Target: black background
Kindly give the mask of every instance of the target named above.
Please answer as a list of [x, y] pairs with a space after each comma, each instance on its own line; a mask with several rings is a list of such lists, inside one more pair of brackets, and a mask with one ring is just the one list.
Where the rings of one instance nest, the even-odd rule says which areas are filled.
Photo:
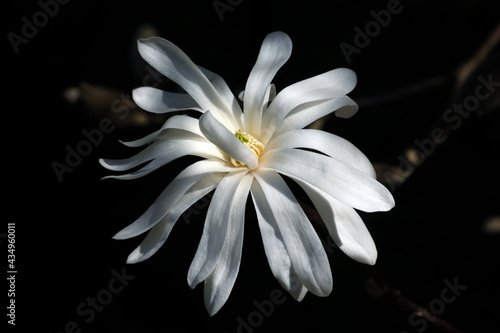
[[[138, 57], [135, 41], [140, 28], [151, 24], [161, 36], [175, 43], [197, 63], [221, 75], [236, 94], [243, 89], [265, 34], [278, 30], [288, 33], [295, 45], [291, 58], [274, 79], [278, 91], [295, 82], [337, 67], [349, 67], [357, 73], [359, 83], [350, 96], [361, 103], [359, 114], [348, 120], [331, 118], [325, 129], [353, 141], [372, 161], [398, 165], [397, 156], [417, 138], [423, 139], [444, 110], [452, 106], [453, 72], [476, 52], [499, 21], [494, 1], [401, 1], [402, 13], [391, 16], [391, 21], [348, 63], [339, 46], [342, 41], [354, 45], [355, 27], [362, 29], [373, 19], [369, 11], [386, 9], [388, 1], [242, 1], [220, 19], [212, 1], [167, 1], [107, 2], [73, 0], [62, 6], [16, 54], [6, 35], [11, 32], [21, 34], [24, 16], [29, 20], [42, 8], [36, 1], [9, 3], [4, 34], [5, 60], [3, 119], [3, 174], [6, 180], [2, 233], [7, 233], [7, 223], [16, 222], [16, 329], [33, 328], [40, 332], [63, 332], [68, 322], [74, 321], [82, 332], [237, 332], [241, 319], [256, 325], [238, 331], [273, 332], [299, 331], [318, 332], [440, 332], [431, 325], [411, 325], [410, 314], [390, 298], [368, 296], [366, 269], [337, 250], [330, 256], [335, 288], [327, 299], [308, 294], [299, 304], [289, 295], [266, 316], [259, 315], [254, 303], [269, 300], [271, 292], [281, 289], [268, 268], [254, 214], [249, 205], [241, 269], [229, 300], [218, 314], [210, 318], [204, 308], [202, 284], [191, 291], [185, 278], [203, 229], [204, 208], [186, 224], [179, 221], [163, 248], [145, 263], [125, 265], [127, 256], [139, 243], [143, 236], [124, 241], [112, 240], [112, 236], [139, 216], [189, 160], [175, 162], [143, 178], [131, 181], [99, 180], [109, 173], [98, 164], [99, 157], [124, 158], [136, 152], [125, 148], [117, 141], [137, 138], [160, 127], [156, 118], [144, 126], [118, 118], [107, 108], [93, 108], [82, 102], [71, 104], [63, 97], [66, 90], [84, 83], [130, 95], [132, 89], [142, 85], [146, 66]], [[447, 304], [441, 317], [466, 332], [484, 332], [498, 326], [499, 266], [500, 234], [484, 232], [485, 220], [500, 215], [499, 194], [499, 110], [488, 101], [451, 133], [448, 139], [395, 194], [396, 206], [390, 213], [362, 214], [380, 252], [376, 267], [389, 284], [423, 307], [440, 298], [445, 279], [468, 286], [453, 303]], [[74, 148], [85, 138], [81, 131], [98, 128], [101, 119], [110, 117], [115, 127], [60, 183], [53, 169], [52, 162], [65, 163], [67, 145]], [[77, 307], [108, 287], [114, 271], [123, 271], [135, 278], [91, 319], [76, 312]], [[439, 84], [412, 95], [363, 108], [362, 103], [435, 76], [444, 80]], [[497, 48], [457, 97], [458, 102], [475, 91], [477, 74], [500, 80]]]

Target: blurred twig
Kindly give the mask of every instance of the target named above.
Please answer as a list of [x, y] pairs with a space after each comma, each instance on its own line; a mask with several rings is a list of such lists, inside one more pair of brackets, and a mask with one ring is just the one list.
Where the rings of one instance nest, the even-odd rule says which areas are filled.
[[[476, 71], [488, 58], [494, 48], [500, 42], [500, 23], [493, 30], [490, 35], [473, 56], [458, 67], [454, 74], [456, 82], [451, 98], [452, 103], [458, 99], [464, 86]], [[423, 308], [403, 295], [400, 291], [395, 289], [390, 286], [374, 267], [366, 267], [368, 273], [372, 278], [384, 291], [387, 296], [393, 299], [403, 308], [425, 319], [430, 323], [446, 332], [453, 332], [457, 333], [462, 332], [447, 322], [433, 315]], [[414, 167], [403, 169], [387, 164], [383, 164], [376, 165], [378, 179], [384, 183], [391, 182], [392, 187], [395, 183], [398, 187], [405, 182], [418, 166], [421, 166], [427, 156], [417, 152], [415, 147], [410, 147], [405, 150], [402, 155]], [[444, 122], [443, 114], [440, 114], [438, 119], [432, 128], [442, 128], [447, 136], [452, 130], [451, 125]], [[437, 149], [440, 143], [436, 142], [434, 149]], [[388, 174], [392, 175], [392, 179], [386, 179]], [[393, 190], [397, 189], [394, 186]]]
[[458, 92], [469, 78], [477, 69], [487, 58], [494, 48], [500, 41], [500, 22], [489, 36], [485, 42], [481, 46], [475, 54], [467, 61], [457, 68], [455, 74], [456, 80], [456, 84], [455, 91]]
[[[454, 327], [454, 326], [438, 317], [433, 315], [424, 308], [402, 294], [401, 291], [391, 287], [374, 266], [370, 266], [364, 265], [368, 274], [373, 280], [383, 291], [386, 296], [392, 299], [405, 310], [411, 313], [413, 313], [423, 318], [436, 327], [441, 329], [445, 332], [454, 333], [462, 333], [462, 331]], [[302, 208], [310, 220], [324, 229], [326, 229], [324, 222], [316, 210], [308, 204], [298, 199], [297, 199]]]
[[[424, 152], [415, 145], [416, 140], [401, 153], [398, 158], [399, 166], [383, 163], [378, 163], [374, 165], [377, 172], [377, 179], [393, 191], [400, 187], [415, 171], [432, 154], [439, 148], [456, 128], [456, 122], [450, 121], [445, 114], [451, 110], [448, 108], [439, 114], [437, 118], [423, 138], [433, 138], [433, 131], [440, 128], [442, 131], [441, 137], [447, 138], [441, 141], [432, 140], [433, 146], [431, 152]], [[473, 74], [484, 64], [500, 41], [500, 22], [493, 30], [488, 37], [475, 54], [456, 69], [452, 74], [455, 84], [450, 96], [450, 105], [461, 104], [458, 100], [466, 84], [473, 78]], [[490, 97], [493, 103], [494, 98]]]
[[[372, 266], [366, 266], [367, 273], [384, 292], [384, 294], [392, 299], [405, 310], [411, 313], [414, 313], [423, 318], [436, 327], [446, 332], [455, 333], [463, 332], [449, 323], [433, 315], [427, 310], [406, 297], [398, 290], [391, 287], [378, 271]], [[460, 95], [461, 91], [472, 75], [488, 58], [494, 48], [500, 42], [500, 24], [498, 24], [487, 39], [473, 56], [458, 67], [453, 76], [456, 82], [451, 95], [451, 103], [455, 102]], [[421, 165], [427, 156], [417, 152], [414, 147], [409, 147], [400, 155], [412, 164], [412, 168], [406, 168], [405, 170], [389, 164], [379, 164], [375, 165], [378, 180], [386, 184], [390, 183], [393, 191], [406, 181], [416, 168]], [[389, 93], [373, 97], [364, 98], [358, 99], [360, 106], [367, 107], [377, 106], [397, 100], [402, 98], [421, 93], [430, 88], [434, 88], [446, 82], [449, 79], [443, 76], [439, 76], [410, 85]], [[313, 222], [324, 228], [324, 223], [318, 213], [310, 206], [304, 202], [300, 202], [301, 206], [312, 222]], [[443, 124], [443, 114], [440, 114], [438, 120], [433, 128], [442, 128], [446, 134], [451, 132], [450, 124]], [[390, 175], [391, 179], [386, 179]]]
[[[393, 103], [399, 100], [413, 96], [419, 95], [428, 90], [438, 88], [450, 80], [445, 74], [422, 80], [396, 89], [389, 92], [364, 97], [356, 98], [356, 102], [361, 110], [365, 110], [369, 108], [373, 108]], [[315, 129], [322, 129], [327, 121], [330, 117], [330, 115], [318, 119], [308, 126], [308, 128]]]
[[426, 309], [417, 304], [411, 300], [405, 297], [400, 291], [389, 286], [385, 280], [373, 266], [366, 266], [366, 269], [371, 278], [382, 288], [386, 296], [390, 297], [399, 304], [402, 308], [411, 313], [414, 313], [421, 317], [425, 319], [430, 323], [446, 332], [455, 333], [460, 333], [464, 332], [456, 328], [447, 322], [437, 317], [432, 314]]

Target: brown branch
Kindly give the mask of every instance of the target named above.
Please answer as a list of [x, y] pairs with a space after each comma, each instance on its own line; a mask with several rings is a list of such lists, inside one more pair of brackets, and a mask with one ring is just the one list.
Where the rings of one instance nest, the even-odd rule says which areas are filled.
[[[446, 332], [455, 333], [461, 333], [462, 331], [440, 318], [432, 314], [424, 308], [406, 297], [398, 290], [391, 287], [376, 269], [372, 266], [366, 266], [367, 273], [384, 292], [386, 296], [392, 299], [405, 310], [425, 319], [434, 326]], [[462, 88], [472, 75], [486, 60], [494, 48], [500, 42], [500, 25], [499, 23], [486, 40], [472, 57], [457, 68], [454, 75], [456, 82], [452, 95], [451, 102], [455, 102]], [[378, 180], [390, 186], [393, 192], [411, 176], [417, 167], [421, 165], [428, 156], [419, 152], [413, 147], [409, 147], [400, 155], [413, 167], [404, 169], [387, 164], [379, 164], [375, 165]], [[379, 106], [403, 98], [422, 93], [427, 89], [438, 87], [448, 81], [447, 77], [439, 76], [415, 83], [385, 94], [357, 99], [358, 104], [364, 108]], [[312, 222], [326, 229], [324, 222], [316, 210], [308, 204], [299, 200], [301, 207]], [[432, 128], [442, 128], [447, 136], [451, 131], [450, 124], [443, 124], [443, 112]], [[312, 125], [316, 128], [323, 126], [324, 118]], [[387, 175], [393, 177], [387, 180]], [[435, 149], [441, 144], [437, 143]]]
[[455, 333], [460, 333], [464, 332], [456, 328], [449, 323], [435, 316], [428, 311], [424, 308], [419, 305], [406, 297], [398, 290], [391, 287], [373, 266], [366, 266], [366, 270], [370, 276], [383, 290], [386, 296], [390, 297], [392, 299], [405, 310], [411, 313], [414, 313], [420, 317], [424, 318], [430, 323], [436, 327], [441, 329], [446, 332]]
[[[385, 295], [393, 300], [406, 311], [413, 313], [423, 318], [436, 327], [446, 332], [455, 333], [461, 333], [462, 331], [440, 318], [432, 314], [424, 308], [406, 297], [398, 290], [391, 287], [376, 269], [372, 266], [366, 266], [366, 271], [376, 284], [383, 290]], [[499, 23], [487, 39], [473, 56], [456, 69], [454, 73], [456, 82], [451, 101], [454, 102], [459, 95], [462, 88], [481, 64], [485, 62], [491, 52], [500, 40], [500, 25]], [[408, 147], [401, 155], [412, 167], [404, 170], [400, 167], [396, 167], [388, 164], [379, 164], [374, 166], [377, 172], [377, 179], [385, 184], [389, 183], [393, 192], [412, 175], [416, 168], [421, 165], [428, 156], [420, 153], [413, 147]], [[375, 106], [389, 102], [405, 97], [420, 93], [429, 88], [436, 87], [446, 82], [446, 78], [442, 77], [437, 77], [431, 79], [425, 80], [390, 93], [368, 98], [360, 99], [363, 107]], [[311, 221], [326, 229], [324, 222], [319, 215], [316, 210], [306, 203], [299, 201], [302, 208]], [[434, 125], [433, 129], [442, 127], [447, 135], [451, 132], [450, 124], [442, 124], [444, 114], [440, 114], [439, 120]], [[393, 178], [387, 179], [388, 173]]]
[[488, 56], [494, 48], [500, 41], [500, 22], [481, 46], [475, 54], [467, 61], [457, 68], [455, 74], [456, 80], [456, 84], [455, 91], [459, 91], [464, 84], [470, 77], [475, 70], [483, 63], [484, 63]]
[[[426, 159], [438, 149], [449, 137], [455, 129], [453, 122], [446, 121], [446, 114], [451, 109], [449, 108], [440, 113], [436, 121], [432, 124], [427, 132], [421, 139], [431, 139], [434, 147], [430, 153], [423, 152], [414, 144], [408, 147], [399, 155], [398, 159], [401, 164], [397, 167], [393, 165], [379, 163], [374, 165], [377, 172], [377, 179], [390, 188], [393, 192], [400, 186], [414, 173], [416, 169], [422, 166]], [[500, 43], [500, 23], [493, 30], [485, 41], [474, 55], [457, 68], [454, 72], [456, 83], [452, 92], [449, 105], [460, 104], [458, 98], [464, 85], [469, 81], [477, 69], [486, 61], [496, 45]], [[440, 137], [446, 138], [440, 141], [435, 141], [433, 132], [439, 129], [443, 131]]]
[[[372, 266], [365, 265], [365, 268], [368, 274], [373, 280], [384, 292], [386, 296], [394, 300], [397, 304], [410, 313], [414, 313], [423, 318], [436, 327], [441, 329], [445, 332], [454, 333], [463, 333], [462, 331], [454, 327], [454, 326], [438, 317], [433, 315], [428, 311], [413, 301], [404, 296], [399, 290], [392, 288], [376, 269]], [[301, 207], [309, 219], [309, 220], [323, 228], [326, 229], [325, 224], [318, 212], [308, 204], [298, 199], [297, 200]]]

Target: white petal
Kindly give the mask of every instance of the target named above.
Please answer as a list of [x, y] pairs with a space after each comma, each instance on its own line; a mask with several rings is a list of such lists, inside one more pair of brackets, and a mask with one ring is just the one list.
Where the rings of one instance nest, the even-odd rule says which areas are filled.
[[227, 104], [228, 108], [232, 110], [233, 116], [239, 128], [243, 127], [243, 114], [240, 106], [234, 95], [224, 80], [218, 75], [200, 66], [198, 66], [212, 84], [223, 100]]
[[295, 149], [280, 149], [267, 152], [261, 155], [259, 169], [273, 169], [287, 176], [305, 181], [319, 188], [340, 201], [352, 207], [366, 212], [383, 211], [387, 211], [394, 207], [394, 200], [389, 190], [370, 176], [347, 164], [330, 157], [316, 153]]
[[275, 171], [270, 170], [268, 171], [259, 169], [254, 175], [260, 185], [271, 210], [275, 218], [293, 267], [300, 282], [310, 291], [319, 296], [327, 296], [331, 292], [332, 286], [332, 277], [329, 263], [325, 252], [321, 242], [310, 222], [284, 181]]
[[137, 154], [128, 158], [122, 159], [100, 159], [99, 161], [101, 165], [109, 170], [120, 171], [128, 170], [134, 167], [163, 155], [168, 154], [171, 148], [183, 143], [192, 143], [209, 142], [198, 135], [184, 131], [178, 130], [173, 132], [169, 139], [170, 140], [163, 140], [154, 142], [154, 143], [142, 150]]
[[350, 103], [347, 103], [343, 106], [335, 110], [335, 116], [341, 118], [347, 119], [350, 118], [356, 114], [359, 108], [357, 104], [353, 101], [351, 99]]
[[125, 142], [122, 141], [123, 144], [129, 147], [139, 147], [150, 143], [154, 140], [158, 138], [166, 138], [166, 136], [162, 136], [166, 131], [168, 129], [175, 129], [184, 130], [196, 134], [201, 137], [204, 137], [199, 128], [199, 120], [195, 118], [185, 115], [174, 115], [169, 118], [160, 129], [142, 138], [133, 141]]
[[351, 99], [347, 96], [343, 96], [325, 101], [319, 101], [311, 102], [300, 105], [291, 111], [283, 120], [274, 131], [273, 136], [274, 137], [280, 134], [291, 130], [304, 128], [318, 119], [327, 115], [333, 112], [337, 113], [341, 112], [346, 115], [349, 114], [354, 115], [358, 109], [358, 105]]
[[221, 150], [228, 155], [238, 161], [245, 163], [251, 170], [256, 168], [258, 164], [258, 160], [251, 150], [244, 145], [241, 141], [222, 124], [220, 123], [212, 116], [210, 111], [207, 111], [200, 117], [199, 124], [201, 130], [205, 137], [209, 140]]
[[228, 172], [235, 169], [227, 166], [225, 163], [209, 160], [202, 160], [191, 165], [181, 172], [166, 188], [155, 201], [136, 221], [119, 232], [112, 238], [117, 239], [127, 239], [138, 235], [148, 230], [158, 223], [168, 212], [171, 208], [186, 192], [194, 184], [207, 175], [219, 172]]
[[375, 171], [371, 163], [363, 153], [350, 142], [336, 135], [323, 131], [311, 129], [301, 129], [286, 132], [271, 140], [266, 147], [266, 152], [276, 149], [291, 148], [305, 148], [317, 150], [351, 166], [369, 175], [374, 179], [376, 176]]
[[182, 143], [174, 146], [169, 154], [160, 156], [156, 158], [137, 170], [130, 173], [117, 175], [111, 175], [103, 177], [102, 179], [109, 179], [130, 180], [142, 177], [154, 171], [180, 157], [189, 155], [196, 156], [212, 160], [217, 160], [227, 162], [227, 157], [211, 143], [195, 143], [197, 144], [183, 142]]
[[[264, 113], [267, 108], [268, 103], [272, 101], [276, 96], [276, 89], [275, 85], [271, 83], [266, 93], [266, 98], [264, 99], [263, 106], [263, 111]], [[238, 99], [242, 101], [244, 100], [245, 92], [244, 90], [240, 92], [238, 96]]]
[[318, 188], [300, 180], [294, 179], [305, 191], [312, 201], [318, 212], [322, 218], [333, 240], [342, 251], [351, 258], [359, 262], [370, 265], [374, 265], [377, 258], [377, 250], [374, 242], [369, 232], [358, 213], [352, 208], [342, 203]]
[[234, 285], [239, 269], [241, 258], [243, 241], [245, 210], [246, 203], [251, 183], [252, 185], [253, 175], [247, 174], [241, 181], [234, 195], [234, 199], [231, 205], [231, 210], [227, 234], [219, 260], [213, 271], [205, 280], [204, 293], [205, 303], [210, 315], [214, 315], [225, 304]]
[[188, 272], [188, 282], [192, 289], [199, 283], [207, 278], [213, 271], [220, 258], [228, 233], [228, 228], [230, 221], [234, 217], [232, 214], [233, 201], [235, 200], [238, 187], [241, 181], [248, 171], [242, 171], [232, 172], [226, 175], [220, 182], [212, 198], [206, 217], [203, 233], [196, 253]]
[[266, 97], [266, 92], [272, 80], [277, 72], [290, 57], [292, 49], [292, 43], [290, 38], [284, 32], [274, 32], [266, 36], [261, 47], [258, 58], [248, 78], [245, 89], [244, 100], [244, 111], [245, 131], [257, 137], [259, 137], [263, 111], [264, 101]]
[[168, 162], [173, 160], [182, 156], [205, 154], [213, 150], [213, 153], [217, 154], [217, 150], [215, 150], [213, 144], [209, 142], [206, 139], [180, 130], [174, 138], [173, 136], [166, 140], [157, 141], [134, 156], [124, 159], [100, 159], [99, 161], [104, 168], [115, 171], [123, 171], [128, 170], [151, 160], [160, 159]]
[[263, 191], [258, 182], [254, 180], [251, 190], [252, 197], [257, 215], [257, 217], [266, 255], [272, 272], [275, 277], [283, 288], [289, 292], [297, 301], [301, 301], [307, 292], [307, 290], [299, 280], [294, 270], [279, 227]]
[[356, 84], [356, 76], [354, 72], [345, 68], [339, 68], [302, 81], [289, 86], [281, 91], [272, 102], [266, 112], [263, 118], [263, 124], [266, 126], [264, 132], [260, 134], [260, 139], [265, 145], [275, 130], [283, 120], [287, 114], [300, 105], [306, 103], [317, 101], [326, 100], [343, 96], [352, 90]]
[[201, 198], [214, 189], [215, 189], [225, 173], [216, 173], [204, 177], [194, 185], [176, 202], [165, 216], [151, 229], [146, 237], [142, 242], [129, 256], [126, 263], [136, 263], [150, 258], [164, 243], [168, 237], [172, 229], [179, 218], [184, 212]]
[[135, 103], [144, 110], [154, 113], [164, 113], [185, 110], [196, 110], [201, 112], [202, 110], [196, 102], [190, 95], [183, 93], [174, 93], [165, 91], [151, 87], [141, 87], [133, 90], [132, 95]]
[[[266, 94], [266, 97], [264, 105], [267, 106], [267, 102], [268, 103], [272, 101], [273, 101], [277, 94], [276, 88], [274, 84], [271, 84]], [[267, 107], [266, 108], [267, 110]]]
[[147, 39], [140, 39], [138, 42], [138, 48], [141, 55], [151, 66], [167, 77], [181, 86], [197, 103], [203, 111], [211, 110], [214, 115], [227, 126], [233, 128], [238, 127], [231, 115], [232, 110], [228, 110], [225, 103], [214, 87], [202, 72], [191, 60], [184, 52], [171, 42], [159, 37], [151, 37]]

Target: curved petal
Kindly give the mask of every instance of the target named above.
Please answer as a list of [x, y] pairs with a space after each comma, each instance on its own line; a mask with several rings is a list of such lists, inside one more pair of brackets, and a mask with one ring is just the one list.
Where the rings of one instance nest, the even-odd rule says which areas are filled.
[[244, 119], [245, 125], [244, 130], [249, 133], [259, 138], [263, 111], [264, 101], [266, 97], [266, 92], [272, 80], [277, 72], [290, 57], [292, 49], [292, 43], [290, 38], [284, 32], [275, 32], [267, 35], [262, 44], [256, 63], [252, 69], [246, 84], [244, 98]]
[[[263, 111], [264, 113], [267, 108], [267, 106], [276, 96], [276, 89], [275, 85], [271, 83], [268, 89], [267, 90], [265, 99], [264, 97], [263, 106]], [[244, 100], [245, 92], [244, 90], [239, 93], [238, 98], [239, 99], [242, 101]]]
[[374, 242], [369, 232], [358, 213], [352, 208], [342, 203], [318, 188], [298, 179], [294, 180], [301, 186], [312, 201], [318, 212], [322, 218], [328, 230], [330, 235], [338, 247], [347, 255], [358, 262], [370, 265], [374, 265], [377, 258], [377, 250]]
[[191, 133], [183, 131], [178, 131], [175, 137], [172, 136], [166, 140], [157, 141], [137, 154], [128, 158], [122, 159], [100, 159], [99, 161], [102, 166], [110, 170], [117, 171], [123, 171], [128, 170], [148, 161], [162, 157], [172, 160], [181, 156], [185, 156], [191, 151], [207, 152], [213, 145], [205, 139]]
[[212, 198], [206, 217], [203, 233], [197, 250], [188, 272], [188, 282], [192, 289], [199, 283], [207, 278], [213, 271], [218, 262], [222, 252], [224, 244], [228, 235], [228, 230], [231, 219], [235, 218], [234, 213], [236, 208], [232, 209], [239, 185], [245, 175], [247, 174], [248, 170], [228, 173], [220, 182]]
[[280, 134], [289, 131], [303, 128], [317, 120], [333, 112], [337, 113], [340, 112], [345, 115], [349, 114], [352, 116], [357, 112], [358, 106], [354, 101], [347, 96], [342, 96], [334, 99], [311, 102], [300, 105], [292, 110], [283, 120], [273, 132], [272, 137], [275, 137]]
[[243, 114], [240, 106], [234, 95], [224, 80], [219, 75], [208, 70], [200, 66], [198, 66], [212, 84], [221, 97], [228, 106], [228, 108], [232, 110], [232, 114], [239, 128], [243, 127]]
[[[351, 100], [343, 106], [335, 110], [335, 116], [341, 118], [347, 119], [350, 118], [356, 114], [359, 108], [359, 106], [353, 101]], [[343, 96], [346, 97], [348, 96]]]
[[271, 140], [266, 147], [266, 152], [276, 149], [291, 148], [305, 148], [317, 150], [351, 166], [369, 175], [374, 179], [376, 176], [375, 171], [371, 163], [363, 153], [350, 142], [340, 137], [330, 133], [318, 130], [310, 129], [300, 129], [286, 132]]
[[171, 42], [159, 37], [150, 37], [150, 38], [138, 40], [138, 50], [142, 57], [154, 68], [167, 77], [181, 86], [197, 103], [203, 111], [210, 110], [214, 113], [216, 117], [228, 127], [237, 130], [237, 125], [231, 115], [231, 110], [228, 110], [227, 106], [219, 94], [209, 80], [184, 52]]
[[183, 142], [177, 145], [173, 145], [172, 151], [168, 154], [157, 157], [139, 169], [127, 174], [113, 175], [102, 177], [102, 180], [107, 179], [131, 180], [142, 177], [152, 172], [178, 158], [189, 155], [196, 156], [212, 160], [218, 160], [228, 162], [226, 157], [220, 150], [210, 143], [202, 143]]
[[259, 169], [273, 169], [294, 179], [299, 179], [319, 188], [340, 201], [352, 207], [366, 212], [385, 211], [392, 209], [394, 206], [394, 199], [388, 189], [369, 175], [347, 164], [327, 156], [312, 152], [295, 149], [280, 149], [267, 152], [261, 155]]
[[203, 111], [196, 102], [190, 95], [183, 93], [174, 93], [165, 91], [151, 87], [141, 87], [133, 90], [132, 94], [134, 102], [140, 107], [145, 110], [154, 113], [165, 113], [184, 110], [194, 110], [202, 112]]
[[265, 124], [264, 132], [259, 135], [261, 140], [265, 145], [275, 130], [283, 120], [287, 114], [300, 105], [306, 103], [317, 101], [326, 100], [343, 96], [352, 91], [356, 84], [356, 76], [353, 71], [345, 68], [339, 68], [296, 83], [287, 87], [280, 92], [269, 106], [263, 118], [263, 124]]
[[284, 242], [283, 236], [263, 191], [258, 182], [254, 181], [251, 188], [252, 197], [257, 215], [257, 217], [266, 255], [270, 267], [273, 274], [283, 288], [289, 292], [297, 301], [301, 301], [307, 292], [307, 290], [299, 280], [294, 270]]
[[245, 210], [248, 194], [254, 177], [250, 174], [246, 174], [240, 183], [234, 195], [234, 199], [231, 205], [231, 210], [227, 234], [219, 260], [213, 271], [206, 279], [204, 285], [204, 294], [205, 304], [211, 316], [218, 312], [227, 300], [234, 285], [239, 269], [241, 258], [243, 242]]
[[172, 207], [194, 184], [207, 175], [220, 172], [229, 172], [235, 170], [224, 163], [210, 160], [202, 160], [191, 165], [185, 169], [171, 182], [154, 202], [136, 221], [119, 232], [112, 238], [117, 239], [127, 239], [138, 235], [148, 230], [158, 223], [168, 212]]
[[165, 242], [178, 219], [185, 211], [200, 199], [211, 191], [216, 188], [218, 184], [225, 174], [226, 173], [216, 173], [205, 176], [195, 184], [176, 202], [165, 216], [151, 229], [146, 237], [138, 247], [128, 256], [127, 263], [136, 263], [150, 258]]
[[205, 137], [209, 140], [221, 150], [228, 155], [238, 161], [245, 163], [251, 170], [256, 168], [258, 164], [258, 160], [251, 150], [244, 145], [241, 141], [222, 124], [220, 123], [212, 116], [210, 111], [207, 111], [200, 117], [199, 124], [201, 130]]
[[333, 282], [329, 263], [325, 251], [319, 238], [311, 224], [290, 190], [281, 177], [273, 170], [260, 170], [253, 174], [261, 187], [272, 213], [275, 218], [293, 267], [300, 282], [310, 291], [319, 296], [327, 296], [331, 291]]
[[187, 131], [197, 135], [203, 138], [203, 135], [199, 128], [199, 120], [195, 118], [185, 115], [176, 115], [170, 117], [162, 126], [160, 129], [142, 138], [133, 141], [125, 142], [121, 141], [125, 146], [132, 147], [139, 147], [150, 143], [156, 139], [165, 138], [165, 136], [161, 136], [169, 129], [175, 129]]

